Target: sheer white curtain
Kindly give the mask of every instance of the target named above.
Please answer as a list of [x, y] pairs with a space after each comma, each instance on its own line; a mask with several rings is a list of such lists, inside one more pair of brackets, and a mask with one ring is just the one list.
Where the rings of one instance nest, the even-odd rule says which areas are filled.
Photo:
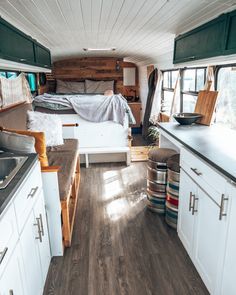
[[235, 100], [236, 94], [236, 71], [231, 69], [232, 68], [227, 68], [223, 69], [220, 69], [221, 73], [218, 80], [218, 88], [219, 90], [216, 110], [215, 123], [224, 125], [230, 128], [235, 129], [236, 129], [236, 98]]
[[162, 96], [161, 98], [162, 87], [163, 75], [161, 71], [159, 69], [158, 72], [158, 76], [157, 83], [153, 100], [153, 102], [150, 117], [150, 121], [154, 123], [158, 121], [161, 110], [161, 104]]
[[32, 101], [32, 97], [27, 79], [23, 73], [21, 73], [18, 77], [10, 79], [8, 79], [4, 77], [0, 77], [0, 105], [3, 107], [7, 107], [16, 103], [27, 101], [25, 102], [29, 103]]
[[206, 81], [204, 86], [204, 90], [208, 90], [206, 89], [213, 91], [214, 91], [214, 67], [212, 66], [208, 66], [207, 68], [206, 77]]
[[175, 85], [174, 91], [173, 93], [173, 97], [170, 113], [170, 117], [169, 121], [172, 121], [173, 119], [173, 114], [179, 112], [180, 112], [180, 70], [179, 70]]

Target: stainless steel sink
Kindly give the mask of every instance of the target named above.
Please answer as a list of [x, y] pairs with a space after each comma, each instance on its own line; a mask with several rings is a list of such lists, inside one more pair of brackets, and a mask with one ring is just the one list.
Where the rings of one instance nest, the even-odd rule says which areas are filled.
[[4, 157], [0, 158], [0, 189], [3, 189], [7, 187], [7, 186], [11, 181], [23, 165], [28, 158], [27, 156], [14, 156], [12, 157]]

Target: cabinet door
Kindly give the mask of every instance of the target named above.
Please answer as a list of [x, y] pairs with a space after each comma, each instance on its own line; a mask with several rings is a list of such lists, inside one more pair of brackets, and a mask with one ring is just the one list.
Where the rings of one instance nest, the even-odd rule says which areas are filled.
[[181, 240], [189, 255], [191, 256], [192, 252], [193, 245], [194, 231], [194, 223], [195, 219], [192, 210], [193, 212], [193, 206], [194, 198], [196, 198], [196, 185], [190, 177], [181, 169], [180, 178], [179, 204], [178, 223], [178, 234]]
[[228, 18], [228, 26], [226, 42], [225, 54], [234, 54], [236, 51], [236, 11], [231, 12], [233, 13], [229, 13]]
[[33, 40], [28, 37], [12, 26], [6, 22], [4, 20], [0, 19], [0, 57], [19, 62], [34, 64], [34, 45]]
[[41, 294], [42, 286], [42, 276], [40, 262], [38, 247], [39, 230], [38, 225], [34, 217], [33, 211], [32, 211], [25, 226], [23, 230], [20, 238], [20, 242], [25, 271], [27, 290], [26, 294], [32, 295], [33, 294], [37, 295]]
[[[197, 193], [198, 199], [195, 207], [196, 211], [196, 217], [194, 233], [195, 234], [194, 247], [193, 261], [206, 286], [211, 294], [215, 294], [220, 277], [220, 272], [222, 272], [225, 244], [226, 233], [227, 231], [228, 216], [223, 216], [221, 220], [219, 218], [220, 210], [220, 206], [211, 199], [209, 195], [199, 188]], [[222, 204], [222, 213], [226, 214], [228, 207], [228, 201], [224, 201]]]
[[39, 225], [41, 232], [41, 238], [37, 240], [38, 244], [38, 249], [39, 253], [40, 261], [42, 276], [43, 283], [42, 286], [44, 285], [49, 267], [51, 258], [50, 250], [48, 233], [47, 222], [46, 217], [44, 200], [42, 190], [39, 197], [39, 198], [34, 208], [34, 216], [38, 223], [39, 221]]
[[232, 200], [231, 205], [229, 224], [228, 237], [227, 235], [226, 245], [225, 258], [223, 270], [223, 277], [222, 281], [221, 292], [217, 292], [217, 294], [226, 295], [224, 294], [231, 295], [235, 295], [236, 293], [236, 286], [235, 282], [236, 276], [235, 278], [236, 272], [236, 256], [235, 252], [236, 248], [236, 234], [235, 236], [236, 230], [236, 186], [233, 186], [229, 185], [229, 196], [230, 194]]
[[37, 64], [46, 68], [50, 68], [51, 66], [51, 58], [50, 51], [42, 46], [38, 45], [40, 44], [35, 44], [35, 48], [36, 62]]
[[176, 63], [194, 60], [216, 56], [223, 54], [226, 23], [227, 23], [227, 16], [223, 15], [195, 29], [180, 36], [175, 39], [174, 58], [174, 63]]
[[22, 260], [20, 251], [18, 246], [17, 245], [12, 256], [8, 262], [8, 263], [1, 278], [0, 279], [0, 295], [21, 295], [25, 294], [24, 287], [25, 289], [24, 280], [24, 274]]

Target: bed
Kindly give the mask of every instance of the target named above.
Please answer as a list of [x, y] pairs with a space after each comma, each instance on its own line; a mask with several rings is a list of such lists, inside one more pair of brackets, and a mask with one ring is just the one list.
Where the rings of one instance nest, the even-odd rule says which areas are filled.
[[[115, 94], [113, 98], [108, 98], [104, 95], [90, 94], [70, 94], [72, 93], [64, 95], [54, 94], [46, 94], [38, 96], [34, 99], [33, 104], [35, 111], [51, 113], [60, 115], [63, 124], [72, 125], [64, 128], [63, 133], [64, 138], [75, 138], [79, 139], [79, 150], [81, 157], [81, 162], [86, 164], [87, 168], [90, 162], [118, 162], [125, 161], [128, 166], [130, 163], [130, 131], [129, 124], [135, 122], [131, 111], [123, 97], [118, 98]], [[100, 105], [104, 98], [104, 101], [108, 101], [102, 108], [106, 110], [102, 116], [102, 121], [97, 115], [98, 111], [96, 109], [100, 109]], [[91, 102], [90, 106], [96, 108], [94, 112], [86, 111], [91, 114], [87, 118], [85, 105], [90, 104], [87, 102]], [[75, 102], [78, 98], [82, 101], [78, 106]], [[120, 117], [121, 108], [122, 109], [122, 113]], [[123, 106], [126, 110], [123, 111]], [[95, 104], [98, 99], [97, 105]], [[60, 98], [58, 102], [58, 97]]]

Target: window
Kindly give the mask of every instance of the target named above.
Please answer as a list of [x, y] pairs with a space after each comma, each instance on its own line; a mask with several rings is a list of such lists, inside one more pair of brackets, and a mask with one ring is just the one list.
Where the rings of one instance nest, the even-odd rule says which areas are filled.
[[181, 92], [182, 93], [183, 103], [183, 112], [194, 112], [195, 106], [196, 103], [199, 90], [203, 90], [206, 78], [206, 68], [195, 68], [193, 69], [187, 69], [183, 71], [183, 88]]
[[6, 72], [0, 71], [0, 76], [5, 77], [6, 77]]
[[178, 70], [170, 70], [172, 71], [167, 71], [163, 72], [163, 78], [162, 97], [162, 102], [161, 111], [166, 113], [169, 114], [170, 114], [171, 107], [173, 98], [174, 90], [178, 75]]
[[221, 67], [218, 72], [217, 77], [217, 89], [219, 92], [218, 97], [218, 101], [216, 110], [216, 114], [215, 123], [224, 125], [230, 128], [235, 129], [236, 129], [236, 67], [229, 66], [227, 67]]
[[0, 71], [0, 76], [5, 77], [10, 79], [13, 78], [17, 77], [19, 73], [17, 72], [12, 72], [4, 71]]
[[7, 72], [6, 75], [7, 73], [7, 78], [10, 79], [16, 78], [18, 75], [18, 73], [16, 72]]

